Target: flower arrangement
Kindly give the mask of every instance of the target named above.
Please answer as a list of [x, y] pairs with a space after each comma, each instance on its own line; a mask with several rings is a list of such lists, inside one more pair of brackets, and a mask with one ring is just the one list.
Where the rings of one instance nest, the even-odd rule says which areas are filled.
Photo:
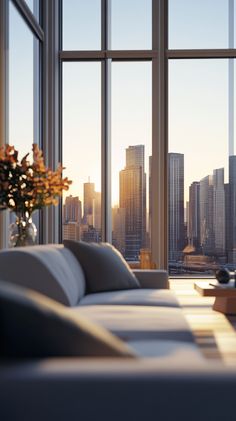
[[[54, 171], [45, 166], [43, 155], [41, 150], [34, 143], [32, 148], [33, 154], [33, 159], [31, 163], [29, 159], [29, 154], [25, 155], [19, 162], [18, 155], [18, 151], [15, 150], [14, 146], [6, 145], [0, 148], [0, 210], [9, 209], [14, 212], [19, 220], [19, 215], [25, 216], [29, 219], [34, 211], [50, 205], [57, 205], [63, 190], [68, 190], [72, 182], [67, 178], [62, 178], [62, 173], [63, 169], [61, 165]], [[25, 226], [28, 224], [25, 221]]]
[[41, 151], [36, 144], [33, 144], [33, 163], [28, 160], [29, 153], [20, 161], [18, 159], [18, 151], [15, 150], [14, 146], [6, 145], [0, 149], [0, 211], [8, 208], [16, 212], [27, 212], [30, 214], [36, 210], [52, 204], [57, 205], [58, 199], [62, 194], [62, 190], [68, 190], [69, 186], [72, 182], [67, 178], [62, 178], [62, 172], [63, 168], [60, 164], [55, 172], [45, 166], [43, 155]]

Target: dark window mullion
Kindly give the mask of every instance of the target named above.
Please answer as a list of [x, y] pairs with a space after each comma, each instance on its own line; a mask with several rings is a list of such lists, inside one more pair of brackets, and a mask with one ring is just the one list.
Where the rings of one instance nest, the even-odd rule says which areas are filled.
[[25, 1], [23, 0], [12, 0], [13, 3], [30, 29], [33, 33], [38, 39], [41, 43], [44, 39], [44, 33], [41, 27], [38, 23], [35, 17]]

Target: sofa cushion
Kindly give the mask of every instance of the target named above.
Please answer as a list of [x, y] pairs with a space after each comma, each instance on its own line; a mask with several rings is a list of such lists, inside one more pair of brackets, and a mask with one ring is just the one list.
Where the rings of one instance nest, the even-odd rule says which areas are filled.
[[168, 272], [169, 271], [157, 269], [133, 269], [133, 272], [137, 278], [140, 284], [141, 288], [156, 289], [169, 289]]
[[166, 360], [171, 360], [172, 363], [182, 363], [183, 361], [187, 361], [192, 362], [193, 365], [197, 361], [204, 361], [203, 355], [198, 348], [196, 344], [188, 342], [169, 340], [131, 340], [128, 344], [134, 349], [138, 356], [144, 358], [156, 358], [160, 359], [164, 362]]
[[92, 305], [88, 306], [81, 306], [67, 309], [68, 312], [76, 313], [77, 311], [91, 320], [101, 325], [117, 336], [126, 341], [135, 340], [152, 340], [157, 339], [190, 342], [194, 341], [192, 333], [180, 308], [125, 305]]
[[71, 314], [66, 312], [66, 307], [42, 295], [30, 290], [5, 282], [0, 281], [0, 354], [2, 357], [25, 358], [37, 358], [55, 356], [76, 356], [117, 357], [134, 357], [134, 353], [121, 341], [103, 328], [89, 321], [78, 313]]
[[90, 243], [66, 240], [65, 239], [64, 245], [72, 251], [80, 263], [84, 271], [86, 280], [87, 293], [92, 293], [104, 291], [131, 289], [140, 288], [139, 282], [120, 253], [111, 245], [107, 243]]
[[80, 302], [79, 305], [100, 305], [104, 304], [117, 305], [129, 305], [152, 306], [180, 307], [179, 306], [177, 299], [173, 292], [168, 290], [163, 289], [146, 289], [142, 288], [142, 289], [131, 290], [127, 290], [107, 292], [102, 292], [85, 295]]
[[0, 278], [13, 283], [24, 286], [37, 291], [65, 305], [70, 306], [75, 306], [85, 293], [85, 280], [83, 271], [78, 261], [72, 253], [61, 245], [41, 245], [32, 247], [22, 247], [0, 251]]

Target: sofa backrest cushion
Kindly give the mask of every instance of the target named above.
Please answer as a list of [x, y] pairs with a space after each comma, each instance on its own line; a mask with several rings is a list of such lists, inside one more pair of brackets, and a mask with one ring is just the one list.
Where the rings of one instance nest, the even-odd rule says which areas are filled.
[[135, 357], [135, 355], [127, 345], [103, 328], [89, 321], [77, 312], [73, 313], [66, 307], [34, 291], [17, 286], [8, 282], [0, 281], [0, 357], [9, 358], [37, 358], [67, 356], [76, 356], [87, 357], [91, 356], [102, 357]]
[[0, 251], [0, 279], [24, 286], [37, 291], [67, 306], [75, 306], [84, 295], [85, 291], [85, 278], [81, 267], [78, 261], [72, 253], [61, 245], [39, 245], [41, 246], [23, 247]]
[[92, 293], [106, 291], [140, 288], [139, 282], [120, 253], [111, 245], [107, 243], [87, 243], [80, 241], [65, 240], [64, 245], [72, 251], [80, 263], [85, 273], [86, 285], [86, 293]]

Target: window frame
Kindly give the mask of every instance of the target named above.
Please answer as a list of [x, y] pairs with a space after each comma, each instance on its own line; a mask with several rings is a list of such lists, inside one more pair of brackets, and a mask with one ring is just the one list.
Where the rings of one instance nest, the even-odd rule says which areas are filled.
[[[208, 49], [174, 50], [168, 48], [168, 0], [152, 0], [152, 50], [110, 50], [111, 33], [110, 22], [110, 0], [101, 0], [101, 12], [102, 44], [101, 51], [76, 51], [60, 50], [60, 57], [61, 66], [64, 62], [81, 61], [93, 61], [98, 60], [102, 62], [102, 212], [103, 224], [102, 237], [103, 241], [111, 241], [111, 170], [110, 166], [111, 160], [110, 107], [111, 94], [110, 89], [111, 67], [111, 61], [138, 61], [143, 60], [152, 62], [152, 151], [153, 161], [157, 164], [152, 166], [152, 191], [157, 193], [152, 195], [151, 247], [153, 260], [159, 268], [168, 269], [168, 63], [170, 59], [183, 59], [236, 58], [236, 49], [232, 48], [226, 49]], [[233, 0], [228, 1], [232, 8]], [[62, 11], [62, 0], [60, 0], [60, 6]]]
[[[102, 114], [101, 118], [102, 122], [101, 136], [102, 162], [101, 161], [102, 172], [101, 176], [102, 182], [102, 241], [112, 242], [111, 203], [111, 86], [111, 61], [152, 61], [152, 120], [157, 123], [152, 125], [152, 156], [156, 163], [158, 156], [158, 165], [153, 169], [152, 180], [152, 191], [157, 191], [158, 195], [153, 195], [152, 200], [152, 204], [153, 214], [151, 231], [158, 234], [151, 236], [151, 240], [152, 258], [158, 267], [163, 268], [167, 266], [167, 255], [165, 251], [167, 244], [167, 219], [166, 215], [167, 205], [167, 195], [161, 180], [166, 179], [167, 173], [167, 156], [166, 152], [167, 138], [167, 126], [166, 121], [167, 106], [160, 106], [160, 103], [164, 103], [166, 98], [167, 80], [167, 76], [164, 70], [167, 64], [165, 53], [167, 45], [167, 26], [163, 23], [167, 21], [167, 2], [164, 0], [152, 0], [152, 50], [110, 50], [111, 40], [111, 4], [110, 0], [101, 0], [101, 51], [67, 50], [61, 50], [59, 54], [61, 67], [64, 62], [100, 61], [102, 65], [102, 86], [101, 90], [102, 102]], [[62, 0], [60, 0], [61, 16], [62, 14]], [[60, 120], [62, 123], [62, 114]], [[62, 137], [60, 140], [62, 146]]]
[[[44, 32], [40, 24], [41, 20], [42, 2], [39, 3], [39, 24], [25, 1], [21, 0], [2, 0], [0, 3], [0, 67], [0, 90], [3, 94], [0, 99], [1, 103], [0, 110], [0, 124], [1, 128], [0, 135], [0, 146], [3, 146], [4, 144], [9, 142], [9, 59], [8, 55], [9, 45], [9, 5], [11, 1], [13, 5], [26, 24], [35, 39], [39, 41], [39, 56], [34, 55], [34, 71], [38, 79], [37, 87], [35, 83], [33, 87], [35, 95], [34, 94], [35, 107], [37, 110], [39, 120], [37, 130], [37, 139], [41, 148], [42, 146], [42, 74], [42, 47], [44, 39]], [[6, 248], [8, 244], [8, 236], [9, 216], [9, 212], [1, 212], [0, 217], [0, 248]], [[42, 242], [41, 228], [39, 231], [39, 241]], [[40, 227], [42, 226], [41, 218], [39, 219]]]
[[[64, 62], [83, 61], [100, 61], [102, 65], [102, 212], [102, 241], [111, 241], [111, 117], [110, 113], [111, 93], [111, 61], [152, 61], [152, 154], [154, 163], [152, 177], [152, 191], [157, 193], [152, 195], [151, 247], [153, 260], [159, 268], [168, 269], [168, 61], [182, 59], [225, 59], [236, 58], [236, 48], [220, 49], [191, 49], [185, 50], [168, 48], [168, 0], [152, 0], [152, 50], [110, 50], [110, 0], [101, 0], [101, 51], [72, 51], [62, 50], [62, 0], [41, 0], [41, 26], [37, 22], [24, 0], [12, 0], [28, 25], [40, 41], [42, 67], [41, 106], [42, 144], [47, 163], [53, 167], [62, 160], [62, 67]], [[8, 71], [7, 53], [8, 41], [8, 4], [10, 0], [0, 0], [0, 87], [3, 94], [0, 100], [0, 146], [6, 142], [8, 135]], [[51, 208], [43, 211], [43, 219], [41, 242], [58, 242], [62, 240], [61, 229], [61, 208]], [[0, 215], [0, 228], [4, 234], [0, 240], [0, 247], [4, 247], [6, 243], [7, 222], [3, 211]], [[229, 4], [234, 5], [233, 0], [229, 0]]]

